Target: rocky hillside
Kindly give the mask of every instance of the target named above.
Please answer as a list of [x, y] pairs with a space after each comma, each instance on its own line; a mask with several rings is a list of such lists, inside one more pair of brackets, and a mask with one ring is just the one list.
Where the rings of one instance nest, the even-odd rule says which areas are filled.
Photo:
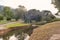
[[42, 26], [38, 28], [34, 29], [33, 34], [32, 32], [31, 36], [29, 40], [60, 40], [60, 21], [57, 22], [49, 23]]

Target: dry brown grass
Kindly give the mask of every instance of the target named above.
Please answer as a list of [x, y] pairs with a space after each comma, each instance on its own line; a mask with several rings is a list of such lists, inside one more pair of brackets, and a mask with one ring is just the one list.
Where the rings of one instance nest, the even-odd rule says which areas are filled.
[[52, 35], [55, 34], [60, 34], [60, 21], [57, 22], [49, 23], [38, 28], [34, 29], [34, 30], [29, 40], [49, 40]]

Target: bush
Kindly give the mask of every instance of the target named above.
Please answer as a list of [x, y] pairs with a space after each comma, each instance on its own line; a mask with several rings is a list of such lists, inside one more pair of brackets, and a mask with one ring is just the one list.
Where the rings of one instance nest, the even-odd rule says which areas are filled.
[[43, 25], [47, 23], [46, 21], [43, 21], [35, 23], [37, 25]]
[[11, 19], [11, 22], [15, 22], [16, 20], [15, 19]]
[[7, 21], [10, 21], [11, 19], [11, 17], [7, 17]]
[[5, 24], [9, 22], [6, 20], [2, 20], [1, 19], [0, 24]]
[[3, 15], [0, 14], [0, 20], [3, 20]]
[[60, 18], [56, 18], [52, 20], [53, 22], [56, 21], [60, 21]]

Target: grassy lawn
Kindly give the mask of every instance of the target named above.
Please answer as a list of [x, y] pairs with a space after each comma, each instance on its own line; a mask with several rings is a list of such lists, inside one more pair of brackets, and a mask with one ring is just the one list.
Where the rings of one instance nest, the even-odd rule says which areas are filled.
[[17, 23], [11, 23], [4, 26], [7, 28], [18, 27], [25, 26], [29, 26], [31, 24], [28, 24], [16, 22]]
[[23, 23], [15, 21], [16, 22], [10, 22], [6, 20], [1, 20], [0, 23], [0, 25], [2, 25], [7, 28], [18, 27], [25, 26], [29, 26], [30, 24]]

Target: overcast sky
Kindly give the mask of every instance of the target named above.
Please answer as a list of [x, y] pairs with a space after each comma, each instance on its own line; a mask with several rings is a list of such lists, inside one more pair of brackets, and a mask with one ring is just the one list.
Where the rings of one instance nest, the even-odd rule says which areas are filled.
[[2, 5], [9, 6], [13, 8], [17, 8], [19, 4], [20, 5], [21, 5], [25, 6], [29, 11], [29, 9], [33, 9], [44, 10], [49, 10], [53, 12], [51, 13], [56, 13], [57, 11], [56, 7], [55, 9], [54, 7], [51, 3], [51, 0], [0, 0], [0, 5]]

